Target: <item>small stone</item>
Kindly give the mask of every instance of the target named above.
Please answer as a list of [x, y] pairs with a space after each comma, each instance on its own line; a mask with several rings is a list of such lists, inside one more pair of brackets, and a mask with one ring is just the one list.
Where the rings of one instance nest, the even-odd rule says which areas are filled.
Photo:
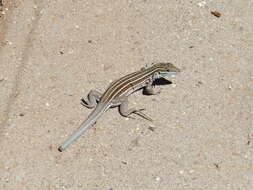
[[155, 180], [156, 182], [160, 182], [161, 181], [161, 177], [157, 176], [156, 175]]
[[155, 131], [156, 127], [154, 125], [150, 125], [148, 128], [149, 130], [154, 131]]
[[127, 164], [127, 162], [123, 161], [122, 160], [122, 164], [128, 165]]
[[211, 11], [211, 14], [218, 18], [221, 16], [221, 13], [217, 11]]
[[172, 87], [175, 88], [176, 86], [176, 84], [172, 84]]
[[207, 2], [205, 0], [198, 3], [199, 8], [200, 7], [202, 7], [206, 6]]
[[194, 173], [194, 170], [190, 170], [189, 173]]

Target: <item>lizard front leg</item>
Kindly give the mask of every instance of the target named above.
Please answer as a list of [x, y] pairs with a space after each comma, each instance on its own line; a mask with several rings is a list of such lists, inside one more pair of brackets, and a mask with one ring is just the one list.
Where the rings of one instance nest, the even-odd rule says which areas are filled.
[[88, 98], [87, 102], [86, 99], [85, 101], [83, 97], [81, 100], [81, 104], [86, 107], [89, 108], [94, 108], [97, 104], [97, 102], [99, 102], [102, 95], [101, 93], [95, 90], [91, 90], [87, 96], [87, 100]]
[[161, 89], [155, 89], [154, 85], [152, 85], [152, 82], [149, 82], [147, 86], [145, 86], [143, 90], [145, 94], [152, 95], [156, 95], [161, 93]]

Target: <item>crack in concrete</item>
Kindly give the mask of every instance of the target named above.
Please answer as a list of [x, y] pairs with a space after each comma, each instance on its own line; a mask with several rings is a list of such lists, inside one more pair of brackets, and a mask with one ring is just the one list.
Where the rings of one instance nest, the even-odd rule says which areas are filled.
[[25, 44], [23, 50], [22, 57], [19, 65], [17, 69], [16, 75], [13, 83], [14, 83], [10, 94], [7, 103], [6, 110], [4, 111], [3, 118], [1, 124], [2, 125], [1, 129], [3, 130], [8, 124], [10, 116], [10, 114], [12, 110], [12, 106], [18, 96], [20, 92], [20, 87], [22, 84], [24, 72], [26, 65], [28, 61], [31, 50], [32, 45], [36, 35], [35, 30], [37, 29], [39, 21], [42, 15], [41, 12], [43, 8], [43, 1], [41, 0], [34, 0], [34, 4], [36, 7], [34, 15], [34, 20], [32, 21], [31, 28], [29, 32], [26, 37]]

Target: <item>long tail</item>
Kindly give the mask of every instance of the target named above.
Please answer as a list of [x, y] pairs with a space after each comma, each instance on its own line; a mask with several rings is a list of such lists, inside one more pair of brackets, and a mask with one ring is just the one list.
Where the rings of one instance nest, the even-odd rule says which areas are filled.
[[74, 133], [66, 140], [59, 146], [58, 150], [61, 152], [66, 149], [69, 145], [79, 137], [80, 137], [83, 132], [84, 132], [93, 125], [94, 125], [97, 120], [103, 113], [106, 109], [106, 106], [99, 104], [98, 104], [96, 108], [92, 111], [88, 117]]

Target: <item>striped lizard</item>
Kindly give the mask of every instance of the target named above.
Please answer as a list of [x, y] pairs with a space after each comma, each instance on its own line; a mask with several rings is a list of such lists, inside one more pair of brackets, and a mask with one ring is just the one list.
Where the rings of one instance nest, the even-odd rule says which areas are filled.
[[95, 108], [88, 117], [74, 133], [65, 141], [59, 146], [58, 150], [61, 152], [65, 149], [74, 141], [85, 131], [90, 127], [94, 125], [99, 117], [110, 108], [119, 106], [119, 111], [121, 115], [127, 117], [132, 118], [130, 114], [135, 114], [139, 115], [148, 120], [152, 121], [153, 120], [142, 112], [145, 109], [128, 109], [128, 96], [132, 93], [144, 87], [145, 92], [150, 95], [154, 95], [160, 93], [160, 90], [154, 89], [153, 82], [157, 79], [165, 77], [180, 72], [180, 70], [171, 63], [157, 63], [147, 68], [143, 68], [139, 71], [129, 74], [111, 83], [107, 90], [102, 94], [95, 90], [91, 90], [88, 95], [88, 100], [86, 101], [82, 98], [82, 103], [85, 107], [90, 108]]

